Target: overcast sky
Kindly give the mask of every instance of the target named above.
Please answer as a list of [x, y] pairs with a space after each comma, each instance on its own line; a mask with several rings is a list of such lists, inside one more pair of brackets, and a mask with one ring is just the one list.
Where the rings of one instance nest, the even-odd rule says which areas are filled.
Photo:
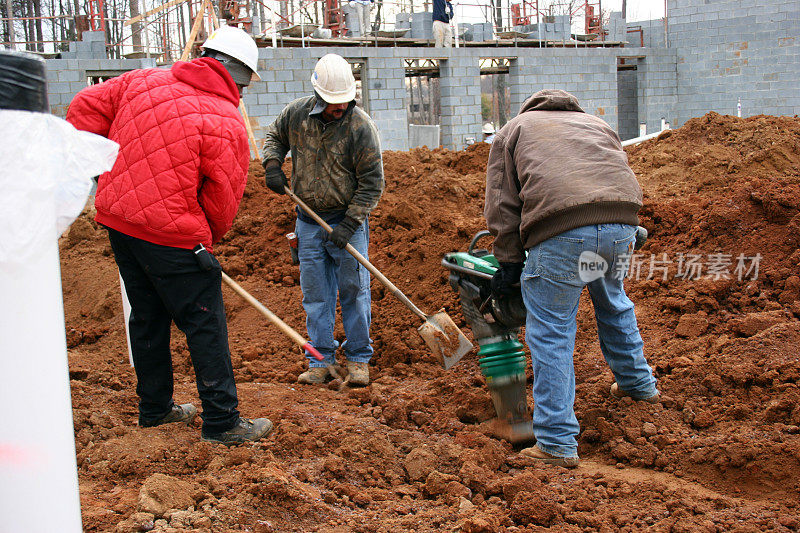
[[[632, 21], [639, 21], [657, 19], [664, 17], [664, 0], [627, 0], [627, 20]], [[602, 0], [602, 6], [604, 10], [621, 11], [622, 0]]]

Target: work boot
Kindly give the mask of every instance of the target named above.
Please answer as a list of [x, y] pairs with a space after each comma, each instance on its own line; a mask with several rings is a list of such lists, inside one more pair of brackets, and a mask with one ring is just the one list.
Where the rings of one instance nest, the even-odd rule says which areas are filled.
[[362, 362], [357, 362], [347, 361], [348, 379], [348, 383], [352, 386], [366, 386], [369, 382], [369, 368], [368, 363]]
[[173, 405], [171, 412], [161, 419], [154, 422], [139, 422], [140, 427], [153, 427], [169, 423], [180, 422], [184, 422], [188, 425], [192, 424], [197, 414], [197, 409], [193, 404], [189, 403], [187, 404], [177, 405]]
[[232, 445], [259, 440], [267, 435], [273, 428], [273, 424], [268, 418], [248, 419], [240, 417], [234, 427], [227, 431], [221, 433], [211, 434], [202, 433], [202, 441], [217, 443], [228, 445]]
[[321, 384], [331, 380], [332, 377], [326, 367], [313, 367], [299, 375], [298, 380], [297, 378], [298, 383], [307, 384]]
[[522, 449], [519, 453], [524, 456], [532, 458], [545, 463], [566, 468], [573, 468], [577, 467], [579, 463], [579, 459], [577, 456], [573, 457], [562, 457], [553, 455], [543, 451], [537, 446]]
[[652, 404], [656, 404], [660, 402], [660, 395], [657, 391], [655, 395], [648, 398], [639, 398], [641, 399], [634, 398], [627, 392], [619, 388], [618, 384], [615, 381], [610, 388], [610, 394], [616, 398], [631, 397], [637, 401], [642, 401], [647, 402]]

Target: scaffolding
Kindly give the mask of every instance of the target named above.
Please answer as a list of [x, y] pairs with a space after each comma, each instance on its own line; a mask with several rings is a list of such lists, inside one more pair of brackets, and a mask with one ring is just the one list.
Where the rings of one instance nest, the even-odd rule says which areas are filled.
[[[220, 23], [240, 27], [253, 35], [260, 46], [432, 46], [433, 40], [406, 37], [409, 28], [395, 27], [395, 16], [401, 13], [414, 13], [430, 9], [431, 0], [377, 0], [370, 36], [348, 37], [343, 0], [153, 0], [14, 0], [15, 10], [9, 0], [5, 0], [0, 19], [2, 27], [0, 46], [55, 56], [68, 50], [70, 41], [80, 40], [84, 31], [104, 31], [108, 57], [123, 58], [153, 57], [166, 64], [180, 57], [187, 44], [194, 48], [205, 39], [210, 28]], [[469, 0], [457, 4], [455, 26], [458, 46], [586, 46], [588, 41], [605, 39], [600, 0], [585, 0], [570, 12], [575, 3], [560, 4], [552, 1], [545, 10], [540, 8], [540, 0]], [[571, 16], [570, 23], [583, 15], [586, 36], [567, 34], [561, 42], [553, 42], [520, 33], [519, 28], [550, 20], [556, 10]], [[493, 33], [491, 42], [464, 42], [463, 32], [458, 31], [459, 22], [490, 23]], [[21, 8], [26, 2], [44, 7], [49, 13], [36, 13], [35, 9]], [[205, 13], [190, 43], [193, 27], [202, 9]], [[203, 10], [206, 1], [211, 9]], [[13, 16], [7, 17], [10, 8]]]

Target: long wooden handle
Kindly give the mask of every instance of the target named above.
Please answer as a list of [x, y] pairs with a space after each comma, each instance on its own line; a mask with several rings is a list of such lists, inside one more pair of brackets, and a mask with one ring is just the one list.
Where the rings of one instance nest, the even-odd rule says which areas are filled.
[[309, 342], [251, 295], [224, 272], [222, 272], [222, 278], [224, 282], [274, 324], [295, 342], [309, 352], [318, 360], [323, 360], [322, 356]]
[[[349, 243], [344, 248], [361, 264], [366, 268], [398, 298], [403, 303], [413, 312], [423, 320], [427, 320], [428, 316], [424, 313], [407, 297], [385, 276]], [[284, 188], [287, 195], [321, 226], [330, 234], [334, 230], [320, 217], [286, 186]]]

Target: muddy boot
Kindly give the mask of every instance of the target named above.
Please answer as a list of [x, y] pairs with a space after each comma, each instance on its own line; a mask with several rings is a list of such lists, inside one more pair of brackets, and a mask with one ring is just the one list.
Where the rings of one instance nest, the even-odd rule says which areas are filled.
[[630, 397], [637, 401], [642, 401], [654, 404], [660, 403], [660, 395], [658, 392], [654, 395], [648, 398], [634, 398], [627, 392], [619, 388], [618, 384], [615, 381], [610, 388], [610, 394], [617, 398]]
[[202, 441], [217, 443], [228, 445], [232, 445], [259, 440], [267, 435], [273, 428], [273, 424], [268, 418], [260, 418], [251, 420], [240, 417], [235, 426], [229, 430], [221, 433], [211, 434], [202, 433]]
[[369, 382], [369, 368], [368, 363], [347, 361], [348, 376], [347, 380], [350, 386], [366, 386]]
[[193, 404], [189, 403], [187, 404], [177, 405], [173, 405], [171, 412], [161, 419], [153, 422], [139, 422], [140, 427], [153, 427], [169, 423], [180, 422], [184, 422], [188, 425], [192, 424], [197, 414], [197, 409]]
[[545, 463], [566, 468], [576, 468], [579, 464], [579, 459], [577, 456], [573, 457], [563, 457], [552, 455], [542, 450], [537, 446], [533, 446], [520, 451], [521, 455], [532, 458]]
[[321, 384], [331, 380], [332, 377], [326, 367], [313, 367], [299, 375], [297, 382], [304, 384]]

